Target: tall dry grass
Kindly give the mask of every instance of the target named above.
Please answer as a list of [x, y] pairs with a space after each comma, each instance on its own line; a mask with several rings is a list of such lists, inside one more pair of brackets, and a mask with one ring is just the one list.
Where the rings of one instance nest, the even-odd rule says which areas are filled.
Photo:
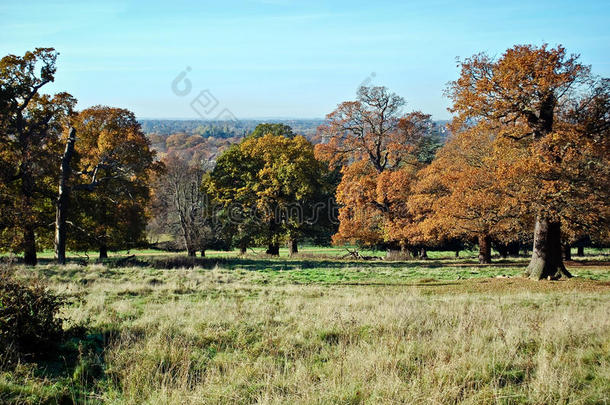
[[566, 403], [591, 404], [608, 403], [610, 396], [610, 293], [564, 289], [560, 292], [469, 292], [471, 284], [465, 281], [463, 290], [448, 293], [432, 288], [384, 286], [282, 285], [264, 284], [256, 273], [201, 269], [157, 271], [126, 269], [109, 272], [101, 266], [51, 280], [55, 289], [79, 298], [65, 313], [73, 322], [112, 332], [104, 356], [105, 378], [91, 398], [107, 403], [152, 404], [243, 403], [333, 403], [465, 403], [476, 404], [517, 403], [549, 404]]

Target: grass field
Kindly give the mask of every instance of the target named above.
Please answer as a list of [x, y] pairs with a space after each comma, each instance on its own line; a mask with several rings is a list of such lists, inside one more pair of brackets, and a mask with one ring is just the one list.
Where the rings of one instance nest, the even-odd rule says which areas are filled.
[[520, 277], [527, 259], [514, 259], [478, 266], [470, 252], [455, 260], [451, 252], [434, 254], [430, 260], [401, 262], [341, 260], [344, 250], [309, 248], [296, 258], [270, 259], [256, 253], [240, 258], [226, 252], [210, 252], [207, 259], [190, 260], [177, 255], [158, 256], [158, 251], [138, 252], [137, 259], [116, 265], [125, 251], [104, 264], [56, 266], [52, 264], [17, 269], [21, 277], [39, 276], [47, 281], [50, 288], [70, 298], [63, 312], [71, 338], [61, 345], [60, 351], [35, 362], [25, 362], [0, 374], [0, 403], [114, 403], [118, 404], [263, 403], [351, 404], [366, 403], [467, 403], [602, 404], [610, 402], [610, 267], [606, 251], [589, 252], [583, 260], [567, 263], [570, 270], [579, 277], [567, 281], [535, 282]]

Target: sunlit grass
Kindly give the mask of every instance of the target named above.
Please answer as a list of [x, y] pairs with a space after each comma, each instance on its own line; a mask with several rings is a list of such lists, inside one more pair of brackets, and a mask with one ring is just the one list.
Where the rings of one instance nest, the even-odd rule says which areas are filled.
[[85, 326], [86, 332], [66, 343], [58, 357], [0, 373], [0, 403], [76, 402], [130, 404], [219, 403], [458, 403], [605, 403], [610, 399], [610, 269], [604, 261], [573, 263], [570, 270], [580, 277], [568, 281], [538, 282], [519, 277], [527, 260], [523, 258], [490, 265], [478, 265], [474, 259], [436, 259], [402, 262], [331, 260], [329, 249], [318, 249], [324, 258], [270, 259], [258, 254], [209, 258], [192, 268], [163, 269], [146, 266], [112, 267], [105, 264], [56, 266], [52, 264], [17, 270], [20, 277], [39, 275], [48, 281], [50, 288], [68, 297], [71, 303], [63, 311], [68, 327]]

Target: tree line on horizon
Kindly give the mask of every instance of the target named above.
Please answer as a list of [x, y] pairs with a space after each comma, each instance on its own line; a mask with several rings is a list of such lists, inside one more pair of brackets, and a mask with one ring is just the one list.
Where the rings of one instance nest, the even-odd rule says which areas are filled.
[[561, 47], [544, 46], [516, 45], [496, 59], [481, 53], [459, 62], [460, 76], [445, 89], [452, 103], [453, 118], [448, 126], [451, 136], [442, 144], [431, 116], [421, 111], [404, 112], [405, 100], [385, 87], [360, 87], [356, 100], [341, 103], [317, 129], [315, 143], [296, 133], [286, 123], [260, 124], [234, 144], [226, 144], [218, 155], [184, 156], [171, 150], [160, 159], [132, 112], [99, 105], [76, 112], [76, 101], [70, 94], [43, 95], [40, 90], [54, 79], [57, 54], [52, 48], [39, 48], [22, 56], [8, 55], [0, 60], [0, 204], [3, 214], [0, 224], [0, 249], [23, 254], [25, 264], [36, 264], [36, 251], [53, 246], [60, 264], [66, 261], [65, 250], [99, 250], [102, 259], [108, 251], [147, 245], [147, 235], [170, 236], [168, 244], [193, 256], [208, 249], [246, 248], [265, 245], [269, 255], [278, 255], [281, 244], [289, 245], [291, 254], [298, 252], [299, 242], [347, 244], [385, 249], [400, 257], [424, 256], [426, 249], [448, 248], [458, 250], [466, 244], [478, 244], [480, 263], [490, 263], [492, 244], [505, 254], [529, 242], [533, 252], [526, 273], [533, 279], [571, 277], [562, 260], [573, 245], [586, 240], [606, 246], [610, 240], [610, 167], [609, 162], [610, 80], [593, 76], [591, 69]]

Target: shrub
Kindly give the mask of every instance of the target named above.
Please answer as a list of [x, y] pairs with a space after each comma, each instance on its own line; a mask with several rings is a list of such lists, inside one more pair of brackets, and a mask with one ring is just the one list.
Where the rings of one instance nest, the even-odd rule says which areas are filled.
[[45, 285], [39, 280], [26, 280], [18, 279], [10, 267], [5, 265], [0, 268], [0, 352], [6, 355], [15, 354], [33, 355], [43, 353], [60, 341], [62, 333], [62, 320], [58, 315], [59, 310], [64, 303], [64, 300], [47, 289]]

